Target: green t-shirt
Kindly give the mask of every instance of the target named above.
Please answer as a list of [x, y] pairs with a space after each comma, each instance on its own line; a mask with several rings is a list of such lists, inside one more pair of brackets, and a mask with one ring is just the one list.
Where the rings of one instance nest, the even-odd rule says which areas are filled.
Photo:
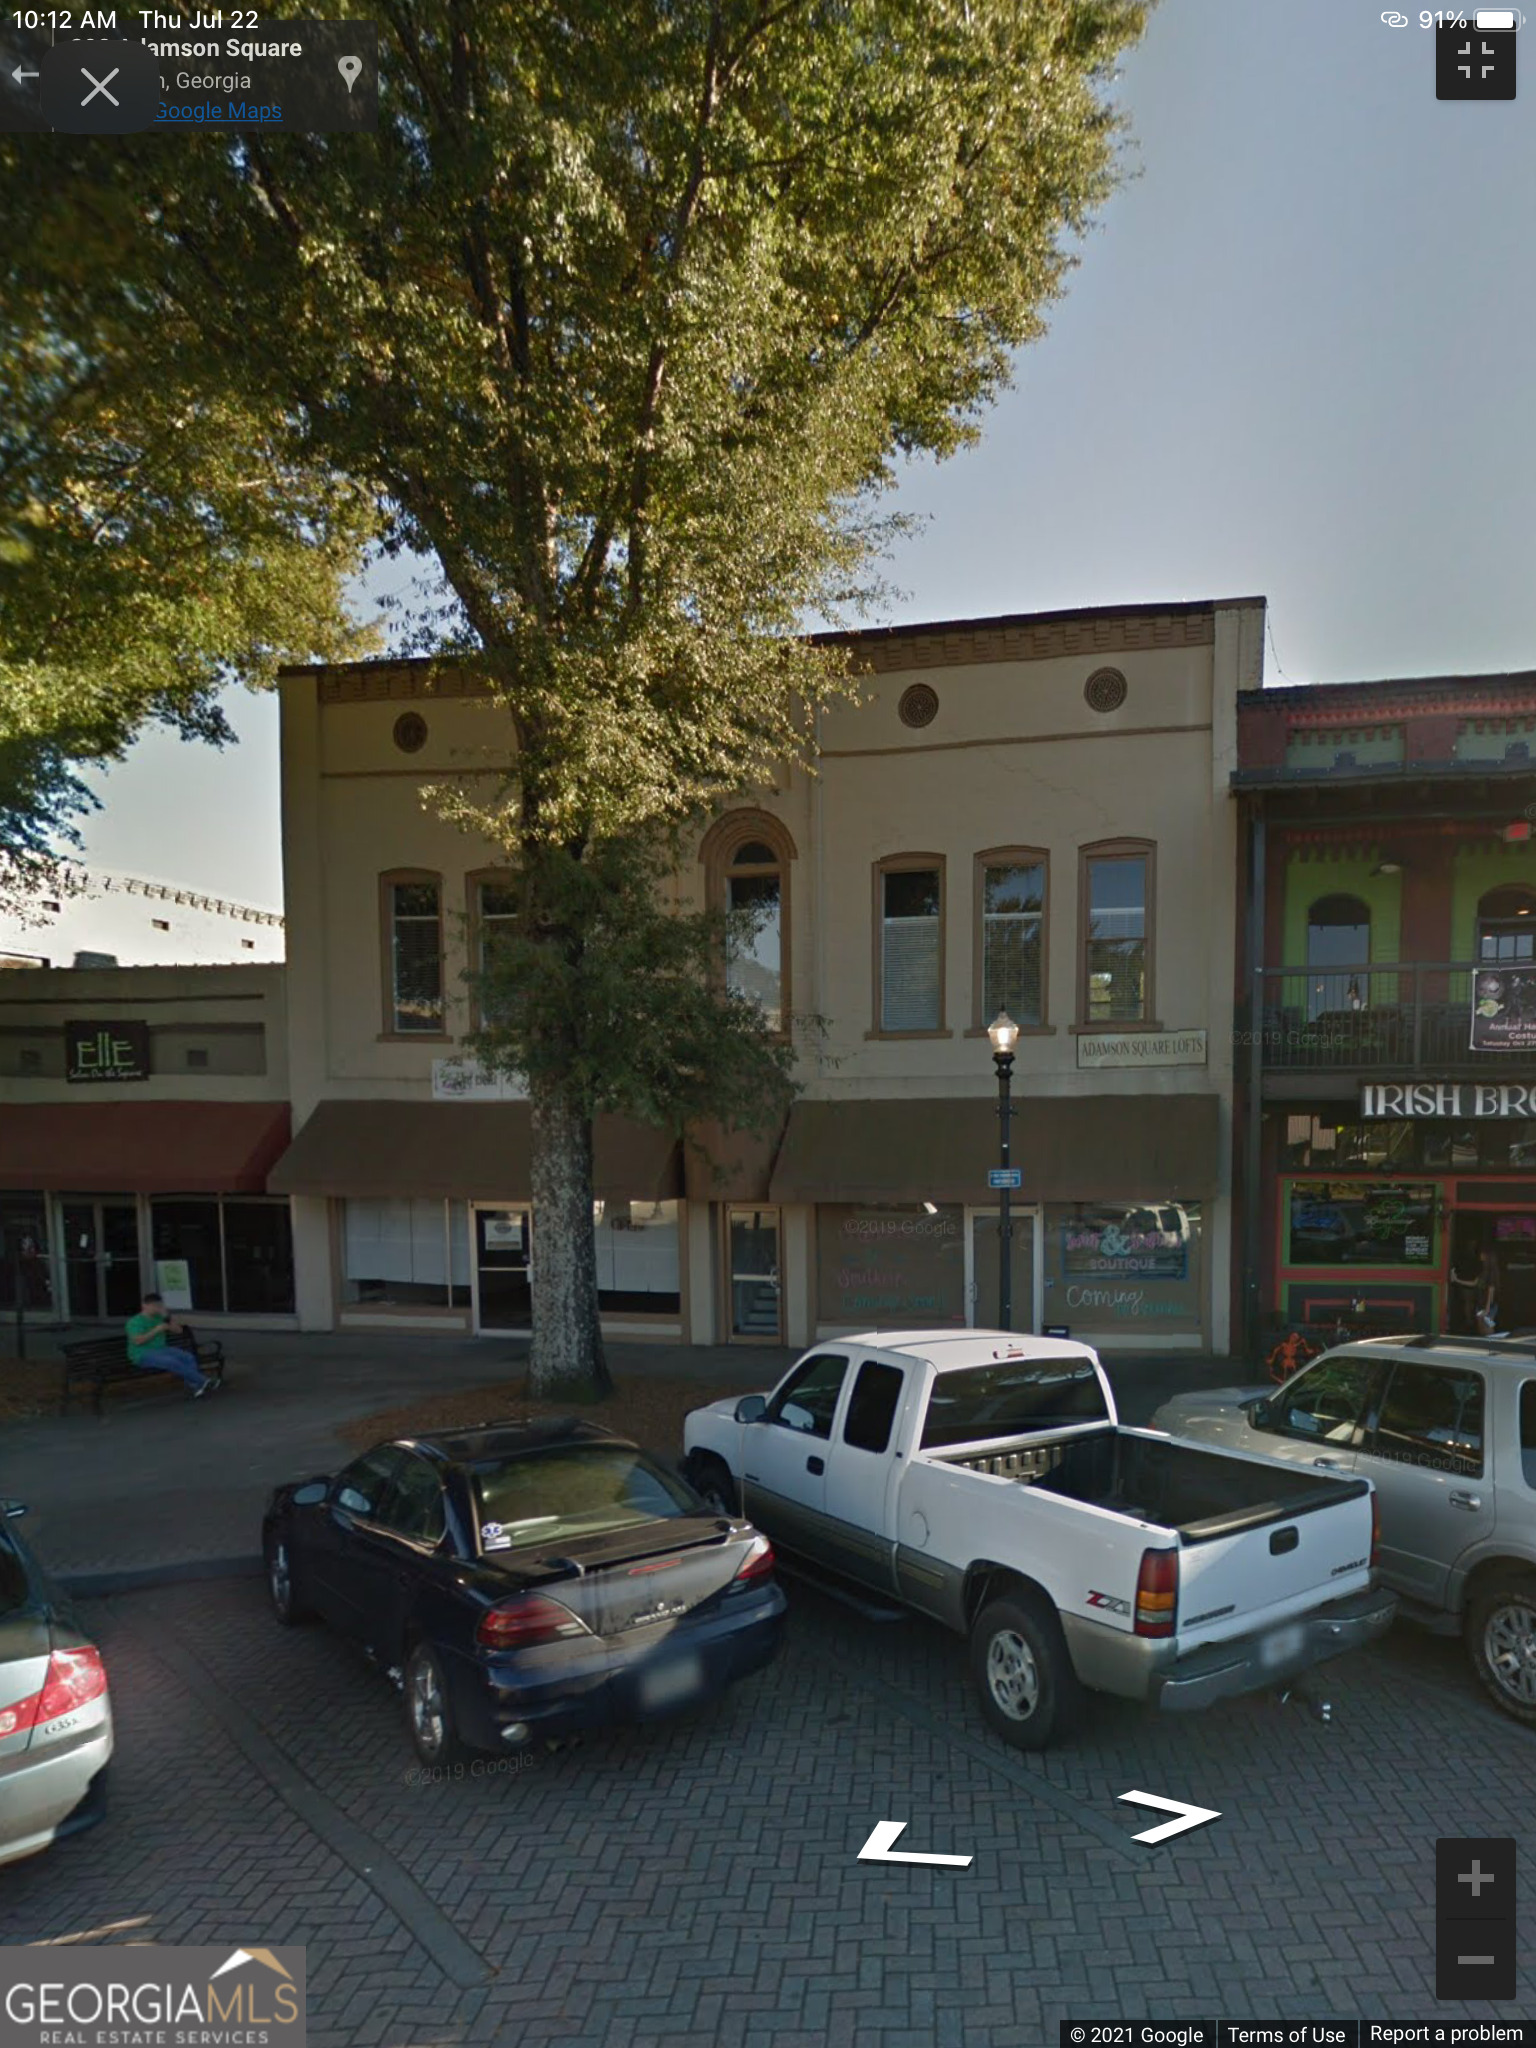
[[[129, 1361], [137, 1365], [146, 1351], [163, 1347], [170, 1341], [168, 1332], [161, 1328], [167, 1320], [165, 1310], [152, 1313], [140, 1313], [128, 1319], [126, 1326], [127, 1348]], [[159, 1330], [153, 1339], [147, 1339], [147, 1332]]]

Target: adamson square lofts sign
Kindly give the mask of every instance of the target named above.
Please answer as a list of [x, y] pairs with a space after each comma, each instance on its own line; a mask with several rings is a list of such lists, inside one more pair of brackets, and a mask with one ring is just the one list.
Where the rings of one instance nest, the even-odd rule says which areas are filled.
[[1442, 1082], [1382, 1082], [1361, 1084], [1360, 1113], [1367, 1119], [1395, 1118], [1512, 1119], [1536, 1118], [1536, 1082], [1528, 1083]]

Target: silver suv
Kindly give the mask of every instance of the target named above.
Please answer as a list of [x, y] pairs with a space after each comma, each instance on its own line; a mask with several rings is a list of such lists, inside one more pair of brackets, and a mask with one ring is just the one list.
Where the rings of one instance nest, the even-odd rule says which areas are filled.
[[1439, 1634], [1461, 1633], [1478, 1676], [1501, 1709], [1536, 1726], [1536, 1340], [1412, 1335], [1355, 1341], [1329, 1351], [1280, 1386], [1179, 1395], [1159, 1408], [1152, 1425], [1174, 1435], [1372, 1479], [1380, 1499], [1380, 1581], [1400, 1595], [1400, 1611]]

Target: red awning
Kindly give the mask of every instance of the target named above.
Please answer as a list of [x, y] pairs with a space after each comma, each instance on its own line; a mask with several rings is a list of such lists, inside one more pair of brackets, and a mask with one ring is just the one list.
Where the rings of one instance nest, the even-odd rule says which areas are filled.
[[152, 1102], [7, 1104], [0, 1108], [0, 1188], [103, 1193], [265, 1193], [268, 1171], [289, 1144], [290, 1116], [287, 1102]]

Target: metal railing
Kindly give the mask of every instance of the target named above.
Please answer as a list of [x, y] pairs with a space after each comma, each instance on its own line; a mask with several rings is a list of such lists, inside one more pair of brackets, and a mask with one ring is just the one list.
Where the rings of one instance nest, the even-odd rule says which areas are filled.
[[1444, 963], [1400, 962], [1315, 969], [1271, 967], [1259, 970], [1257, 1017], [1249, 1028], [1258, 1032], [1262, 1064], [1267, 1069], [1335, 1070], [1356, 1069], [1426, 1070], [1441, 1074], [1488, 1072], [1494, 1067], [1536, 1070], [1536, 1049], [1471, 1050], [1473, 976], [1495, 963], [1463, 961]]

